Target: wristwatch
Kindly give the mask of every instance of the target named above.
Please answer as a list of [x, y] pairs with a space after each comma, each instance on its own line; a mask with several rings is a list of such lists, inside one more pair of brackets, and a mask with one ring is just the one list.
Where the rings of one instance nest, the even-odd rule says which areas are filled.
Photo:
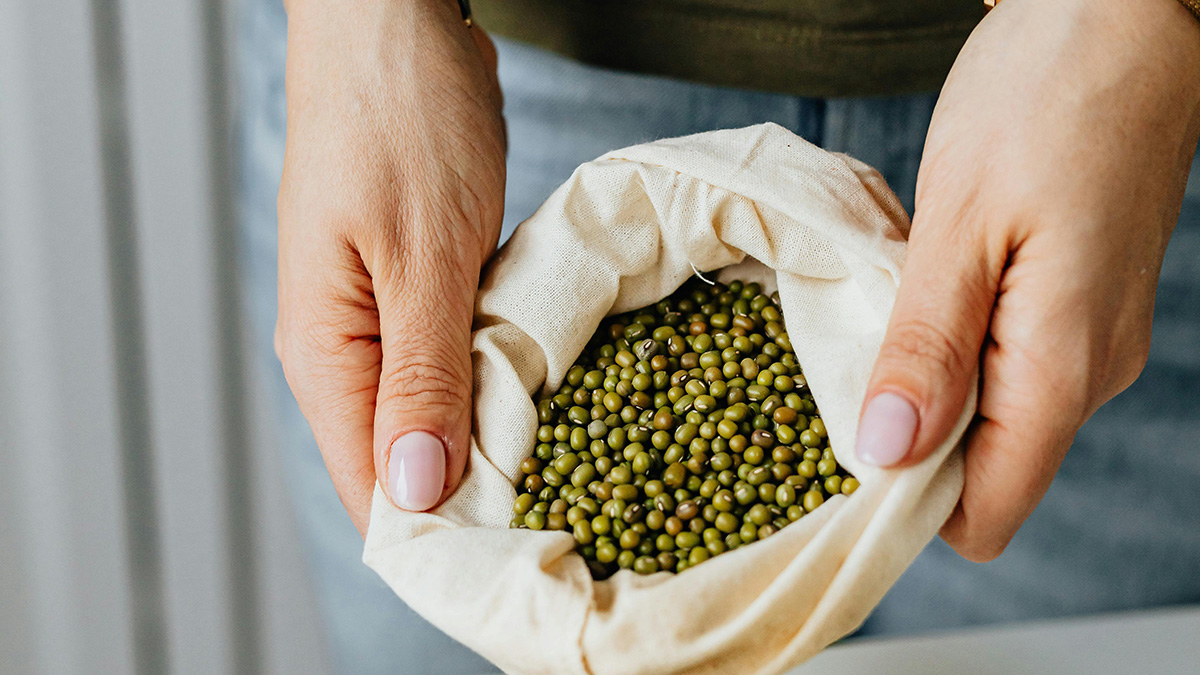
[[[1178, 0], [1181, 4], [1195, 15], [1197, 19], [1200, 19], [1200, 0]], [[993, 8], [998, 4], [1000, 0], [983, 0], [985, 7], [989, 10]]]

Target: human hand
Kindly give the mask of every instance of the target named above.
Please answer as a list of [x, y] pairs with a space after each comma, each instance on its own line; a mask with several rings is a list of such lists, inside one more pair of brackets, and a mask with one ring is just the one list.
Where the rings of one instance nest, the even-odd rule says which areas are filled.
[[1155, 290], [1164, 251], [1179, 212], [1188, 171], [1200, 131], [1200, 23], [1174, 0], [1006, 0], [981, 23], [958, 57], [935, 110], [918, 179], [915, 214], [903, 277], [887, 334], [868, 388], [856, 449], [859, 458], [880, 466], [904, 465], [926, 458], [949, 434], [966, 399], [972, 371], [981, 368], [978, 413], [965, 438], [965, 482], [959, 505], [942, 530], [942, 537], [965, 558], [984, 562], [1000, 554], [1047, 490], [1077, 430], [1098, 407], [1135, 381], [1147, 358]]
[[355, 526], [365, 535], [376, 477], [396, 506], [410, 510], [429, 510], [454, 489], [464, 469], [469, 446], [472, 382], [470, 331], [480, 268], [495, 246], [501, 224], [505, 175], [505, 140], [494, 48], [481, 29], [465, 27], [454, 0], [380, 0], [372, 2], [311, 2], [292, 0], [289, 5], [287, 76], [287, 144], [279, 203], [279, 311], [275, 344], [288, 381], [320, 447], [333, 482]]

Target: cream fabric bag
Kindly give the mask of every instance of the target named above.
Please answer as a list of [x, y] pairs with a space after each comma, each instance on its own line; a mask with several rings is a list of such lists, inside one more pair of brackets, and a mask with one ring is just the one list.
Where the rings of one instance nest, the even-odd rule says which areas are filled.
[[[825, 152], [774, 124], [653, 142], [613, 152], [581, 166], [516, 233], [491, 262], [477, 300], [473, 347], [475, 424], [467, 473], [455, 494], [431, 514], [394, 510], [377, 488], [363, 558], [417, 613], [512, 674], [632, 675], [658, 673], [774, 674], [800, 663], [857, 627], [952, 512], [963, 485], [961, 455], [953, 449], [975, 406], [971, 400], [950, 440], [923, 463], [904, 470], [881, 470], [859, 464], [852, 451], [863, 395], [896, 293], [909, 221], [879, 174], [857, 160]], [[671, 293], [690, 275], [740, 265], [721, 276], [757, 279], [778, 290], [792, 343], [822, 412], [838, 461], [861, 480], [861, 488], [851, 497], [838, 496], [766, 540], [732, 551], [682, 573], [642, 577], [622, 571], [606, 582], [593, 582], [568, 533], [508, 529], [519, 462], [532, 452], [537, 421], [530, 395], [558, 385], [604, 316], [651, 304]]]

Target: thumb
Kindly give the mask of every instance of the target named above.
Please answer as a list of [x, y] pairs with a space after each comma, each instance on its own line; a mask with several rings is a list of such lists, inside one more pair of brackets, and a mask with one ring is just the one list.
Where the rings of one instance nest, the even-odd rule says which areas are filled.
[[994, 261], [980, 230], [965, 223], [949, 227], [937, 221], [921, 221], [918, 213], [890, 323], [875, 365], [860, 419], [855, 451], [858, 458], [868, 464], [887, 467], [921, 461], [936, 449], [951, 432], [966, 400], [994, 304], [1004, 258]]
[[[479, 273], [478, 254], [462, 255], [406, 242], [396, 248], [400, 253], [374, 275], [379, 312], [382, 361], [374, 423], [376, 475], [393, 505], [408, 511], [424, 511], [437, 505], [457, 487], [467, 460], [470, 439], [472, 376], [470, 338], [474, 299]], [[454, 245], [444, 241], [431, 245], [438, 248]]]

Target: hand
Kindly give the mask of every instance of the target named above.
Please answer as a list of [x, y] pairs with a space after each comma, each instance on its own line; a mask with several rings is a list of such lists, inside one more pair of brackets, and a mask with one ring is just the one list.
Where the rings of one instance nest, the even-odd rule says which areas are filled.
[[429, 510], [455, 488], [465, 467], [469, 445], [472, 381], [470, 330], [480, 268], [495, 246], [502, 218], [505, 163], [504, 131], [494, 49], [482, 30], [464, 26], [454, 0], [380, 0], [372, 2], [306, 2], [290, 2], [287, 71], [287, 143], [279, 206], [279, 311], [275, 345], [289, 383], [313, 431], [339, 495], [356, 527], [365, 534], [376, 477], [396, 506], [410, 510]]
[[861, 459], [882, 466], [909, 464], [927, 457], [948, 435], [967, 397], [971, 372], [979, 365], [981, 378], [977, 415], [965, 439], [965, 483], [959, 505], [943, 528], [942, 537], [968, 560], [985, 561], [998, 556], [1047, 490], [1077, 430], [1098, 407], [1135, 381], [1147, 358], [1155, 290], [1164, 250], [1179, 213], [1188, 170], [1200, 131], [1200, 23], [1174, 0], [1006, 0], [981, 23], [958, 57], [935, 110], [918, 179], [914, 221], [904, 274], [887, 334], [868, 389], [856, 450]]

